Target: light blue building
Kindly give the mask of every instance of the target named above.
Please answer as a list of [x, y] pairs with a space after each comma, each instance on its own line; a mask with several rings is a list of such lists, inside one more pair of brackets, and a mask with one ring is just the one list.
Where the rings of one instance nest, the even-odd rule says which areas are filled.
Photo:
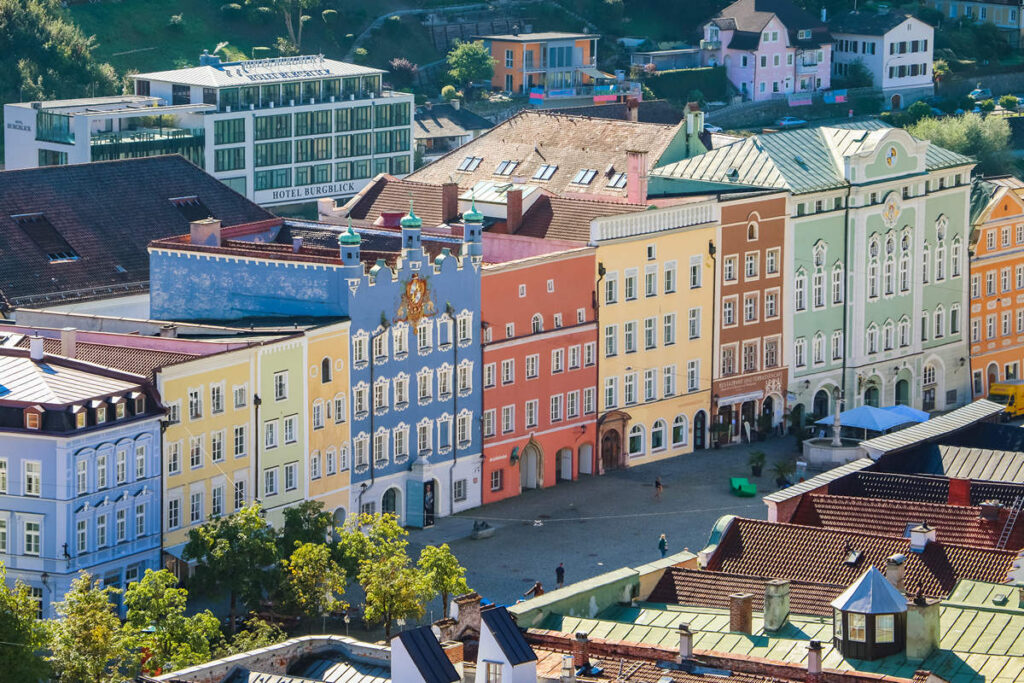
[[235, 320], [288, 316], [350, 318], [351, 324], [349, 358], [350, 382], [347, 405], [351, 422], [351, 510], [397, 513], [404, 525], [417, 527], [432, 524], [434, 518], [480, 505], [481, 439], [479, 424], [482, 402], [480, 328], [480, 272], [482, 260], [482, 215], [468, 214], [464, 236], [421, 236], [421, 221], [411, 209], [398, 230], [376, 227], [342, 230], [334, 226], [290, 221], [275, 227], [255, 223], [249, 234], [235, 227], [224, 241], [216, 224], [194, 224], [191, 236], [159, 240], [151, 245], [151, 316], [165, 320]]
[[30, 349], [0, 348], [0, 560], [7, 568], [7, 582], [24, 581], [38, 600], [42, 617], [54, 617], [53, 603], [62, 600], [73, 580], [83, 569], [107, 585], [121, 588], [141, 577], [146, 569], [160, 569], [160, 419], [162, 412], [150, 385], [142, 377], [59, 356], [43, 355], [43, 338], [31, 339]]

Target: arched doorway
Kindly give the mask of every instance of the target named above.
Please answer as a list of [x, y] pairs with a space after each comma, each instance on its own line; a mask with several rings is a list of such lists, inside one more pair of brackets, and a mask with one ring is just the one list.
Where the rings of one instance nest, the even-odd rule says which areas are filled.
[[897, 111], [901, 109], [902, 101], [901, 95], [897, 94], [892, 95], [890, 102], [892, 111]]
[[537, 488], [540, 484], [540, 477], [542, 456], [537, 446], [532, 442], [524, 448], [519, 464], [521, 489], [532, 489]]
[[790, 432], [799, 435], [802, 439], [803, 435], [804, 417], [805, 408], [802, 403], [798, 403], [793, 406], [791, 413], [791, 419]]
[[990, 389], [991, 385], [999, 381], [999, 371], [997, 363], [989, 363], [987, 370], [988, 385], [987, 389]]
[[910, 385], [908, 379], [901, 379], [896, 382], [895, 389], [895, 405], [910, 405]]
[[696, 413], [694, 417], [693, 426], [694, 431], [693, 438], [694, 450], [703, 450], [706, 446], [706, 423], [707, 419], [705, 411], [701, 410]]
[[589, 444], [582, 444], [578, 450], [578, 463], [579, 473], [588, 475], [593, 474], [594, 470], [593, 453], [593, 446]]
[[812, 409], [815, 416], [819, 418], [828, 416], [829, 412], [830, 396], [828, 391], [824, 389], [820, 389], [815, 394]]
[[616, 430], [607, 430], [602, 438], [601, 445], [601, 453], [602, 467], [606, 470], [615, 468], [619, 466], [621, 451], [621, 434]]
[[864, 393], [864, 404], [873, 407], [879, 407], [879, 390], [877, 386], [872, 385], [867, 388]]
[[391, 487], [383, 495], [381, 503], [381, 510], [383, 514], [396, 514], [401, 520], [400, 492], [397, 488]]
[[332, 530], [331, 535], [333, 540], [336, 541], [340, 540], [340, 534], [338, 530], [343, 527], [347, 518], [347, 511], [343, 508], [339, 508], [334, 511], [333, 515]]
[[558, 451], [556, 455], [556, 482], [563, 480], [573, 480], [573, 475], [572, 458], [573, 452], [571, 448], [563, 448]]

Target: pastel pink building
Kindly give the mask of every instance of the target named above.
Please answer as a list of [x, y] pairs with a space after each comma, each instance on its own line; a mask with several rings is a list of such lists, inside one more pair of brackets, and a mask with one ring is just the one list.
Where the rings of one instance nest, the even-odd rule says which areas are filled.
[[809, 93], [830, 88], [832, 40], [826, 25], [798, 7], [789, 0], [738, 0], [724, 9], [704, 26], [704, 38], [701, 43], [704, 65], [724, 65], [729, 80], [746, 99], [763, 100], [782, 97], [794, 93]]

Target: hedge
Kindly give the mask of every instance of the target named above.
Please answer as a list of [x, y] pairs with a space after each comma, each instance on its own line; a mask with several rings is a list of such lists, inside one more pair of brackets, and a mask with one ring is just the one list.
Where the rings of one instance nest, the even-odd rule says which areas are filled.
[[702, 67], [696, 68], [669, 70], [656, 72], [647, 77], [645, 83], [658, 98], [680, 102], [684, 102], [692, 90], [699, 90], [707, 100], [724, 100], [727, 96], [726, 86], [727, 82], [724, 67]]

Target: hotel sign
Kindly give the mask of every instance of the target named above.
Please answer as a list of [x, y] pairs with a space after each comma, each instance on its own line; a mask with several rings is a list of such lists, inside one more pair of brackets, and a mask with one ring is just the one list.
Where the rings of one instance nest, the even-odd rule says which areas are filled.
[[360, 191], [369, 183], [370, 178], [350, 181], [342, 181], [327, 183], [322, 183], [305, 186], [285, 188], [254, 192], [254, 202], [263, 205], [269, 205], [308, 202], [325, 197], [335, 197], [350, 196]]
[[317, 77], [332, 76], [331, 69], [309, 69], [311, 70], [270, 72], [260, 73], [243, 73], [249, 81], [268, 81], [290, 79], [305, 79]]

